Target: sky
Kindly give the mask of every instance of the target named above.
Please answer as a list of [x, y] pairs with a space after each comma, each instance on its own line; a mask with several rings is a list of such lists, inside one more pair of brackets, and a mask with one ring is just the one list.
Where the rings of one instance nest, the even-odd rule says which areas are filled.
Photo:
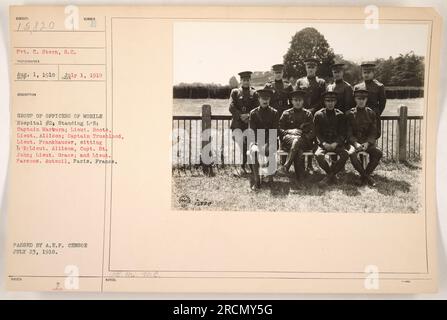
[[260, 71], [267, 71], [274, 64], [283, 62], [283, 57], [289, 47], [292, 36], [301, 29], [312, 26], [322, 33], [336, 54], [342, 54], [345, 59], [357, 62], [382, 58], [394, 57], [412, 51], [418, 55], [426, 56], [429, 29], [427, 24], [380, 24], [378, 29], [367, 29], [363, 24], [345, 23], [326, 23], [266, 22], [175, 22], [174, 27], [173, 42], [174, 84], [195, 82], [228, 84], [230, 77], [243, 70]]

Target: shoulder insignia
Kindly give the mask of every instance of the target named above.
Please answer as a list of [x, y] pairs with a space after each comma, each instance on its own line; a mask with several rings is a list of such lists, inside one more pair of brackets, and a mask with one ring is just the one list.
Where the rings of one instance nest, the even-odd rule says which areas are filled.
[[257, 113], [257, 111], [259, 107], [256, 107], [256, 108], [250, 111], [250, 115], [253, 114]]
[[366, 89], [366, 84], [365, 82], [361, 82], [357, 84], [354, 86], [354, 89]]

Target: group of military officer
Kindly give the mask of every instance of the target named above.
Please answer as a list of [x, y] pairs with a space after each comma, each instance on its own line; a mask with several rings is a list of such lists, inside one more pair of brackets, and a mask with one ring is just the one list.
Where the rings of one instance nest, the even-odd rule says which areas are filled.
[[[385, 87], [374, 78], [375, 63], [366, 62], [361, 64], [363, 81], [353, 87], [344, 80], [344, 63], [336, 63], [331, 66], [334, 82], [327, 85], [324, 79], [316, 76], [319, 63], [317, 58], [309, 58], [304, 61], [307, 75], [297, 80], [295, 85], [284, 79], [284, 66], [280, 63], [273, 66], [274, 79], [265, 84], [264, 88], [256, 90], [251, 86], [251, 71], [240, 72], [240, 87], [231, 91], [229, 111], [232, 115], [231, 129], [244, 131], [249, 128], [255, 131], [262, 130], [266, 132], [262, 150], [268, 150], [268, 133], [272, 129], [277, 130], [281, 149], [288, 152], [285, 163], [277, 170], [286, 175], [293, 163], [297, 179], [302, 180], [304, 172], [304, 161], [303, 152], [311, 150], [314, 154], [319, 167], [327, 173], [320, 185], [334, 184], [337, 180], [337, 173], [344, 169], [346, 162], [349, 158], [353, 166], [360, 174], [359, 184], [375, 186], [375, 182], [370, 176], [379, 163], [383, 153], [376, 147], [376, 141], [381, 135], [380, 116], [386, 107]], [[259, 189], [262, 180], [260, 176], [256, 153], [259, 153], [259, 140], [249, 143], [246, 139], [238, 140], [242, 156], [242, 172], [246, 173], [247, 156], [255, 155], [255, 161], [250, 164], [254, 180], [251, 185], [251, 189]], [[364, 168], [359, 158], [359, 151], [369, 154], [369, 164]], [[308, 164], [308, 170], [313, 171], [311, 160]], [[327, 162], [327, 153], [331, 154], [331, 161]]]

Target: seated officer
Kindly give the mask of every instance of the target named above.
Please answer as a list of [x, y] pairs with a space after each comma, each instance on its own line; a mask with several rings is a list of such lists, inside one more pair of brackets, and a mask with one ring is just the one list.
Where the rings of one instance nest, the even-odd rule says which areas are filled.
[[[347, 134], [348, 142], [350, 145], [349, 152], [352, 165], [360, 174], [360, 184], [365, 185], [375, 186], [375, 182], [370, 176], [379, 163], [383, 153], [376, 147], [376, 136], [377, 130], [376, 123], [376, 115], [374, 111], [366, 106], [368, 94], [367, 90], [356, 88], [354, 92], [354, 98], [357, 106], [348, 111], [346, 115], [347, 119]], [[363, 151], [369, 153], [369, 162], [365, 170], [358, 157], [358, 152]]]
[[[250, 114], [249, 126], [254, 134], [254, 141], [249, 141], [250, 148], [249, 149], [250, 165], [252, 170], [254, 181], [251, 187], [252, 190], [257, 190], [261, 184], [261, 175], [266, 176], [270, 182], [276, 169], [276, 161], [267, 161], [274, 156], [276, 151], [278, 120], [278, 112], [270, 106], [270, 100], [273, 94], [272, 90], [266, 89], [256, 90], [259, 98], [259, 106], [251, 111]], [[263, 167], [260, 172], [260, 163]], [[271, 148], [273, 152], [269, 152]]]
[[288, 172], [292, 163], [294, 164], [295, 172], [297, 179], [303, 178], [304, 164], [303, 152], [307, 150], [311, 150], [313, 146], [314, 135], [313, 124], [313, 118], [311, 112], [303, 108], [304, 104], [304, 97], [306, 92], [302, 90], [298, 90], [291, 92], [290, 96], [292, 103], [292, 107], [283, 113], [279, 121], [279, 134], [281, 142], [281, 148], [288, 152], [287, 158], [285, 164], [278, 171], [284, 174]]
[[[349, 157], [348, 153], [344, 148], [346, 132], [346, 128], [345, 115], [339, 110], [334, 108], [337, 100], [337, 93], [332, 91], [328, 91], [323, 94], [324, 103], [325, 107], [316, 113], [314, 117], [315, 134], [316, 134], [318, 145], [315, 155], [317, 161], [319, 165], [328, 175], [319, 183], [322, 185], [331, 184], [336, 182], [336, 175], [344, 166]], [[338, 160], [333, 161], [331, 167], [325, 159], [326, 152], [333, 152], [338, 156]]]

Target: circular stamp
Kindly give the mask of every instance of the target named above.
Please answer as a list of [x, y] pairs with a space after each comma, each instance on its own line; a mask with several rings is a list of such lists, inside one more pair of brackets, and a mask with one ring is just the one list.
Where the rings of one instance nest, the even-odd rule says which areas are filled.
[[184, 208], [188, 206], [191, 202], [191, 201], [190, 197], [186, 195], [183, 195], [179, 197], [178, 201], [181, 207]]

